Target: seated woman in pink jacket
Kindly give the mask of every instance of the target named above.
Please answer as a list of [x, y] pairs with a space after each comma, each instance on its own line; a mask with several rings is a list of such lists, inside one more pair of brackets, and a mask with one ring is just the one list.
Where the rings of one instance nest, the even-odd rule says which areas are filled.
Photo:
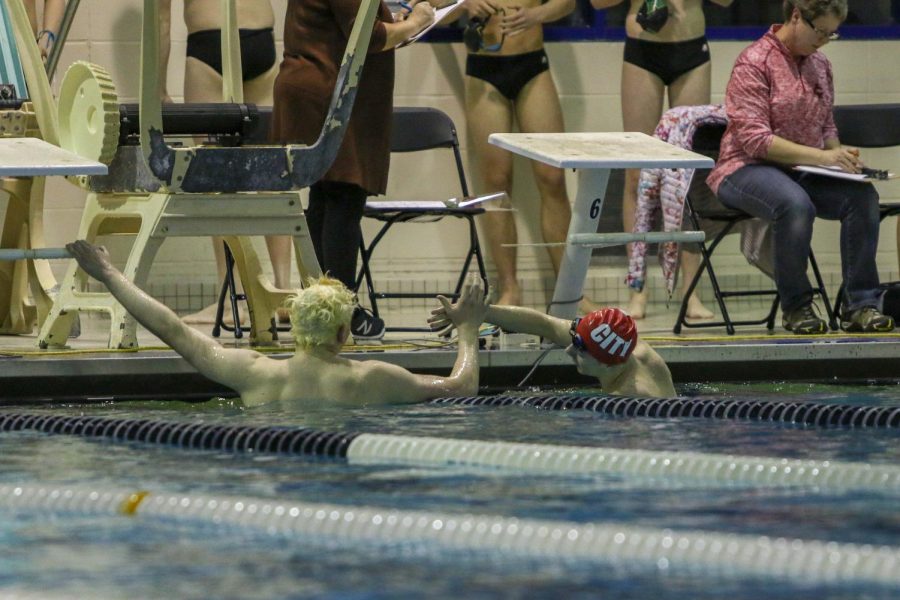
[[784, 0], [784, 24], [774, 25], [765, 35], [742, 52], [735, 63], [726, 92], [728, 126], [722, 141], [719, 162], [706, 182], [724, 204], [773, 223], [775, 278], [783, 312], [783, 327], [797, 334], [819, 334], [828, 330], [825, 321], [814, 311], [811, 286], [806, 272], [815, 217], [841, 221], [840, 245], [843, 279], [847, 296], [840, 327], [851, 332], [884, 332], [893, 330], [893, 319], [878, 312], [879, 278], [876, 263], [879, 223], [878, 194], [871, 184], [792, 170], [797, 165], [824, 165], [859, 174], [862, 166], [857, 149], [841, 145], [832, 115], [834, 92], [831, 63], [818, 49], [838, 37], [838, 29], [847, 14], [847, 0]]

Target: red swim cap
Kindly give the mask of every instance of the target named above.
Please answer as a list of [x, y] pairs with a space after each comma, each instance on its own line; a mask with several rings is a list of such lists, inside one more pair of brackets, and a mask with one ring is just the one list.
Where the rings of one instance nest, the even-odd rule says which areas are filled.
[[638, 336], [634, 320], [631, 316], [616, 308], [605, 308], [590, 313], [576, 322], [573, 328], [573, 345], [588, 352], [593, 357], [603, 364], [612, 365], [624, 363], [634, 350]]

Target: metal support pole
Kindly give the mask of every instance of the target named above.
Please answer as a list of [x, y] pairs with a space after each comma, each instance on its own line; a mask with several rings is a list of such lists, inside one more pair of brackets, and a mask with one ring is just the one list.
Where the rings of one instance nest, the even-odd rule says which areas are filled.
[[[576, 316], [578, 303], [582, 295], [584, 283], [592, 252], [590, 247], [569, 244], [566, 247], [549, 312], [553, 316], [570, 320]], [[578, 191], [573, 208], [568, 234], [596, 233], [606, 191], [610, 170], [606, 168], [586, 169], [578, 170]]]

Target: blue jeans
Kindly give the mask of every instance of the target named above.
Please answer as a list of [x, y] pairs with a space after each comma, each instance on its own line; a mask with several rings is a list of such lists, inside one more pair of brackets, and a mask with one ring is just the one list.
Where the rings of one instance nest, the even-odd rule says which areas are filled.
[[845, 285], [845, 311], [877, 305], [879, 279], [876, 264], [876, 254], [879, 232], [879, 195], [871, 184], [793, 171], [787, 172], [771, 165], [747, 165], [725, 178], [718, 188], [718, 198], [725, 206], [743, 211], [773, 224], [775, 281], [781, 297], [781, 309], [787, 313], [811, 301], [812, 289], [806, 273], [815, 217], [841, 221], [840, 244], [843, 280]]

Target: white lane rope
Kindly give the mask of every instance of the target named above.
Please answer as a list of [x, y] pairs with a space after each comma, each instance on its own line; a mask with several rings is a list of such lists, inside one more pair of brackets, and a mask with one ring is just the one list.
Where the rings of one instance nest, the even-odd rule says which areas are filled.
[[44, 485], [0, 485], [0, 507], [6, 511], [122, 515], [139, 518], [250, 528], [276, 537], [299, 540], [322, 539], [347, 543], [422, 544], [448, 549], [489, 552], [495, 555], [583, 561], [731, 576], [756, 576], [793, 579], [819, 583], [867, 582], [900, 588], [900, 548], [711, 532], [642, 528], [618, 523], [583, 523], [464, 514], [438, 513], [369, 507], [291, 502], [245, 497], [224, 497], [85, 489]]
[[359, 464], [445, 465], [504, 469], [509, 471], [566, 475], [575, 474], [617, 474], [656, 477], [687, 477], [700, 480], [772, 486], [810, 486], [832, 489], [858, 489], [882, 492], [900, 492], [900, 467], [865, 463], [788, 459], [674, 451], [670, 452], [503, 442], [377, 434], [359, 434], [346, 449], [348, 462]]

